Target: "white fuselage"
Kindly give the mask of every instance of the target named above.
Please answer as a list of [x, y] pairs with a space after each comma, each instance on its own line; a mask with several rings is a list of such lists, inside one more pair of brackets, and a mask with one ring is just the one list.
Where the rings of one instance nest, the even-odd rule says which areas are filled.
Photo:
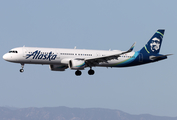
[[[51, 48], [47, 48], [29, 47], [19, 47], [11, 50], [10, 51], [12, 52], [6, 53], [3, 57], [4, 59], [10, 62], [20, 63], [27, 64], [47, 64], [52, 65], [50, 64], [59, 65], [64, 65], [68, 64], [69, 60], [78, 59], [82, 59], [99, 57], [117, 54], [121, 53], [123, 51], [117, 50], [110, 51], [102, 50], [94, 50], [76, 49], [67, 49]], [[133, 60], [135, 52], [129, 52], [131, 53], [124, 54], [119, 57], [119, 59], [109, 60], [111, 61], [103, 62], [99, 63], [98, 66], [103, 66], [110, 67], [115, 64], [117, 64], [121, 62], [132, 58]], [[13, 52], [13, 51], [17, 51], [18, 52]], [[30, 55], [32, 56], [29, 56]]]

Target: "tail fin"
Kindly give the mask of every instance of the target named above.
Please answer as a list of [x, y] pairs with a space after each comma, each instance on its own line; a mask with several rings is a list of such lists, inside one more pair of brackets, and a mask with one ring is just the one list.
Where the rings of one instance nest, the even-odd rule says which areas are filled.
[[159, 52], [161, 47], [162, 41], [164, 34], [165, 30], [164, 29], [160, 29], [156, 31], [156, 32], [148, 42], [140, 51], [142, 53], [153, 53], [158, 54]]

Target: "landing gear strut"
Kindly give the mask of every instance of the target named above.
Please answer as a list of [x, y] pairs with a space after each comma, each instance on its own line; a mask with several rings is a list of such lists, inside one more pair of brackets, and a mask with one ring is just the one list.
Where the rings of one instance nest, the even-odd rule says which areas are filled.
[[24, 72], [24, 68], [23, 70], [24, 66], [24, 64], [21, 64], [22, 69], [21, 67], [20, 71], [21, 73]]
[[83, 73], [79, 70], [77, 70], [75, 73], [76, 76], [79, 76]]
[[88, 72], [89, 75], [93, 75], [95, 73], [94, 70], [90, 69]]

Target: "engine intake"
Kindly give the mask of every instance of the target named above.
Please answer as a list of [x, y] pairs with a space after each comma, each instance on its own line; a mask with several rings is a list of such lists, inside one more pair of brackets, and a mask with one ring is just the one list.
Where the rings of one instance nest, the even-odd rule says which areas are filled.
[[86, 66], [85, 61], [83, 60], [70, 60], [69, 63], [69, 68], [75, 70], [83, 70]]

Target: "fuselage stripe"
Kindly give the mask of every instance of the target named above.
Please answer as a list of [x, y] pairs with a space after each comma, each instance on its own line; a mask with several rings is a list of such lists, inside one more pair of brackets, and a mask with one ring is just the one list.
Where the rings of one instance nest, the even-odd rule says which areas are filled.
[[148, 54], [149, 53], [150, 53], [147, 49], [145, 45], [144, 47]]
[[158, 33], [162, 35], [163, 36], [164, 36], [161, 32], [157, 31], [156, 33]]

